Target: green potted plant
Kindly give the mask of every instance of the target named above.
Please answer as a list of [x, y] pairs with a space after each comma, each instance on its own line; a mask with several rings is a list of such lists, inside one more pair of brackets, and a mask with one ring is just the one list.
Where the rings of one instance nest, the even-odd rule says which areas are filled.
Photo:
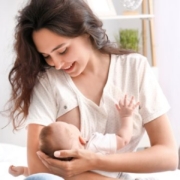
[[116, 38], [117, 43], [120, 48], [125, 49], [132, 50], [136, 52], [139, 52], [139, 41], [140, 43], [139, 33], [138, 29], [120, 29], [119, 32], [118, 36]]

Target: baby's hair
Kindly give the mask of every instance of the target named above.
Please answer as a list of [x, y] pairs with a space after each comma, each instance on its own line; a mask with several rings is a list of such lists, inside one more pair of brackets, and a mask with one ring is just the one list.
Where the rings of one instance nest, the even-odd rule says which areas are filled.
[[58, 150], [56, 149], [54, 149], [54, 147], [51, 142], [52, 142], [50, 138], [51, 138], [53, 132], [51, 127], [49, 126], [45, 126], [41, 131], [41, 132], [39, 136], [40, 144], [40, 150], [46, 154], [47, 155], [53, 158], [55, 158], [54, 153], [55, 150]]
[[51, 126], [45, 126], [41, 131], [39, 137], [40, 143], [40, 147], [39, 147], [41, 151], [45, 153], [47, 155], [53, 158], [58, 159], [64, 161], [68, 161], [72, 160], [72, 157], [62, 158], [57, 158], [54, 156], [54, 152], [57, 150], [62, 150], [59, 148], [57, 149], [58, 145], [57, 147], [57, 143], [55, 147], [53, 141], [54, 140], [53, 135], [53, 130]]

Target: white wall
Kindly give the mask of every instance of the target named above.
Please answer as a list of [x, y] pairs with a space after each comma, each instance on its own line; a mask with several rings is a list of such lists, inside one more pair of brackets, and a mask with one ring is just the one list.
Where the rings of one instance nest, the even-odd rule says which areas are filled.
[[[18, 9], [27, 1], [25, 0], [0, 0], [0, 22], [1, 26], [0, 31], [0, 111], [4, 110], [4, 106], [7, 101], [9, 97], [10, 91], [10, 86], [8, 80], [8, 74], [12, 63], [14, 59], [15, 55], [13, 52], [13, 39], [14, 39], [13, 35], [14, 31], [13, 30], [15, 26], [15, 14], [16, 16]], [[26, 143], [25, 138], [26, 140], [26, 135], [25, 130], [23, 130], [14, 134], [12, 131], [12, 127], [10, 124], [7, 128], [1, 129], [6, 125], [8, 121], [7, 117], [0, 115], [0, 142], [12, 143], [20, 145], [25, 145]]]
[[159, 72], [159, 80], [164, 92], [168, 99], [171, 106], [171, 110], [168, 114], [170, 118], [170, 122], [171, 122], [177, 143], [180, 145], [180, 79], [179, 81], [180, 75], [180, 13], [179, 9], [180, 5], [180, 1], [178, 0], [168, 1], [170, 0], [155, 0], [155, 23], [156, 41], [156, 45], [157, 57]]

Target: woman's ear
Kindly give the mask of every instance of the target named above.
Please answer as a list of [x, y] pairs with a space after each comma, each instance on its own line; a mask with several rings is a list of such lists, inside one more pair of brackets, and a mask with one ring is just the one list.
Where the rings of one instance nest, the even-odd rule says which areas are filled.
[[79, 140], [82, 145], [86, 145], [86, 140], [80, 136], [79, 135]]

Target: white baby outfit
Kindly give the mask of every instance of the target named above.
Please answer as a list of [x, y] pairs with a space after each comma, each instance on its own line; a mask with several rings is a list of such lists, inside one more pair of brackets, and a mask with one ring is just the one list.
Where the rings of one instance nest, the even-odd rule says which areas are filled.
[[[116, 135], [114, 134], [106, 134], [104, 135], [100, 133], [96, 132], [95, 132], [89, 140], [87, 144], [86, 145], [85, 149], [90, 150], [93, 152], [98, 153], [103, 155], [112, 154], [116, 153], [117, 151], [117, 144]], [[117, 172], [110, 172], [95, 170], [92, 171], [95, 172], [104, 176], [110, 177], [117, 178], [121, 177], [121, 173]]]
[[26, 121], [26, 125], [33, 123], [44, 125], [48, 125], [53, 122], [59, 117], [76, 107], [79, 105], [81, 121], [81, 135], [88, 140], [95, 131], [104, 134], [109, 133], [116, 133], [121, 127], [121, 123], [117, 109], [115, 107], [115, 103], [119, 100], [126, 94], [130, 96], [134, 96], [136, 101], [140, 101], [140, 108], [136, 110], [133, 119], [133, 135], [129, 144], [118, 151], [120, 153], [134, 151], [143, 135], [145, 130], [143, 126], [144, 124], [149, 122], [165, 113], [170, 109], [166, 99], [159, 86], [146, 58], [139, 54], [131, 54], [127, 55], [111, 55], [111, 60], [107, 82], [104, 88], [102, 98], [99, 106], [84, 96], [77, 88], [69, 75], [62, 70], [56, 70], [53, 68], [48, 69], [44, 75], [39, 79], [34, 89], [28, 116]]

